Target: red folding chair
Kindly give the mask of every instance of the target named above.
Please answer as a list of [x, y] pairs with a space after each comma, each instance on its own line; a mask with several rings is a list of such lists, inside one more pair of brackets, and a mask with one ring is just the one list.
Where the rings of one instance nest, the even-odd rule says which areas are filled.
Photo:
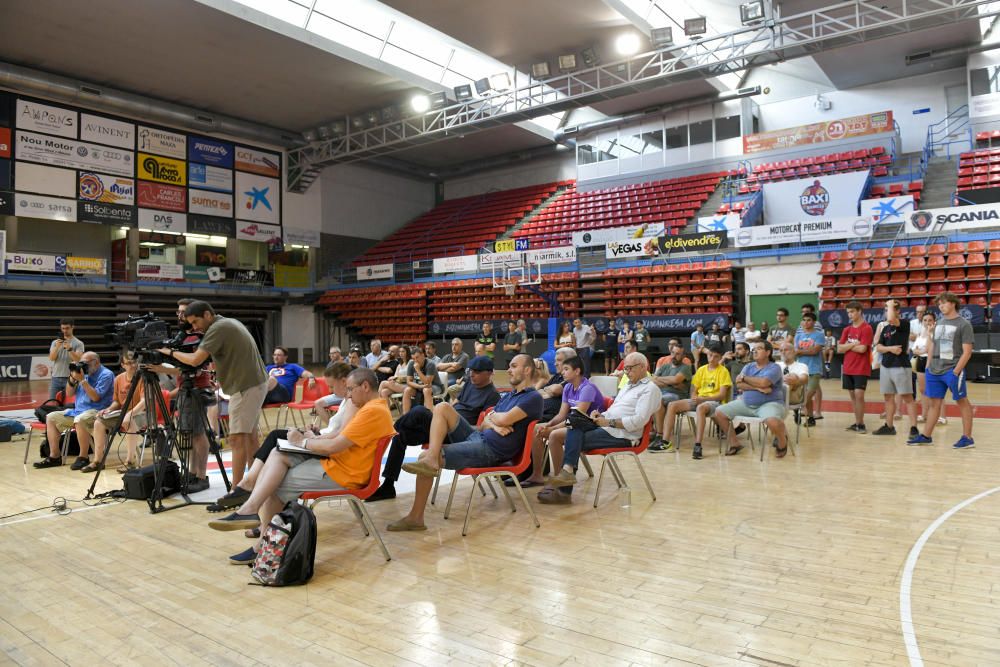
[[[311, 389], [307, 381], [303, 386], [301, 400], [287, 404], [287, 410], [291, 416], [292, 424], [298, 426], [297, 416], [301, 416], [300, 413], [304, 411], [313, 409], [317, 400], [331, 393], [325, 378], [316, 378], [314, 385]], [[305, 421], [303, 416], [303, 422], [302, 426], [304, 427]]]
[[304, 492], [298, 498], [312, 507], [318, 500], [338, 497], [345, 498], [361, 525], [366, 537], [374, 535], [387, 561], [391, 560], [390, 554], [379, 532], [367, 510], [364, 501], [376, 491], [379, 486], [381, 463], [386, 449], [394, 434], [382, 438], [377, 444], [370, 478], [367, 486], [359, 489], [346, 489]]
[[540, 527], [540, 523], [519, 482], [518, 475], [525, 471], [531, 464], [531, 445], [537, 420], [529, 422], [521, 452], [509, 465], [473, 468], [464, 468], [456, 471], [451, 484], [448, 502], [445, 509], [444, 518], [448, 520], [459, 477], [463, 475], [470, 476], [473, 481], [473, 488], [470, 492], [463, 528], [462, 535], [467, 535], [471, 512], [472, 503], [475, 496], [475, 489], [481, 479], [496, 479], [510, 506], [512, 513], [516, 511], [516, 507], [504, 483], [504, 477], [513, 480], [514, 485], [534, 523], [536, 528]]
[[[44, 435], [46, 431], [46, 423], [35, 421], [30, 424], [27, 439], [23, 464], [27, 464], [33, 433], [40, 430]], [[70, 428], [60, 433], [60, 451], [62, 459], [66, 459], [70, 438], [70, 432], [74, 429]], [[56, 395], [56, 399], [63, 409], [71, 409], [75, 404], [75, 395], [67, 401], [64, 390], [60, 390]], [[52, 453], [51, 449], [52, 443], [49, 443], [50, 447], [50, 457]]]
[[630, 457], [634, 460], [653, 501], [655, 501], [656, 497], [641, 461], [638, 455], [648, 448], [652, 423], [652, 418], [646, 425], [643, 431], [642, 437], [638, 445], [634, 447], [616, 447], [597, 449], [586, 451], [586, 455], [596, 455], [604, 457], [599, 475], [594, 501], [594, 509], [598, 506], [599, 499], [605, 468], [609, 468], [620, 490], [629, 488], [616, 460], [619, 457]]

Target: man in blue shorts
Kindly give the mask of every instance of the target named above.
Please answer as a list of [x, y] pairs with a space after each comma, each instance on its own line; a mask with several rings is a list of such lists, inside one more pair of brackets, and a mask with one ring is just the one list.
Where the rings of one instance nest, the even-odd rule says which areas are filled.
[[945, 292], [938, 295], [936, 301], [941, 314], [933, 331], [928, 336], [928, 360], [925, 378], [926, 382], [925, 395], [931, 400], [923, 431], [907, 440], [908, 445], [933, 445], [931, 436], [941, 413], [943, 401], [949, 389], [962, 415], [963, 436], [952, 446], [956, 449], [970, 449], [976, 446], [972, 437], [973, 407], [967, 396], [965, 370], [973, 352], [974, 335], [971, 323], [958, 315], [959, 299], [954, 293]]
[[784, 422], [785, 410], [783, 383], [783, 374], [781, 368], [771, 360], [773, 346], [767, 341], [761, 341], [752, 348], [754, 363], [748, 364], [734, 380], [736, 389], [742, 391], [740, 398], [718, 407], [713, 416], [722, 431], [726, 433], [730, 444], [726, 456], [736, 455], [743, 447], [737, 443], [735, 432], [730, 428], [732, 420], [737, 417], [752, 417], [763, 418], [767, 427], [778, 440], [776, 456], [781, 459], [787, 452], [787, 436]]

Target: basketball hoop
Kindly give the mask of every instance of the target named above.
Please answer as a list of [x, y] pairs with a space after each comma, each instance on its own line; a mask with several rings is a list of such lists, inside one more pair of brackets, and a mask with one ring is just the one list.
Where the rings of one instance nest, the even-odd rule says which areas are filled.
[[513, 296], [518, 284], [518, 280], [512, 277], [508, 282], [503, 285], [504, 293], [505, 291], [506, 296]]

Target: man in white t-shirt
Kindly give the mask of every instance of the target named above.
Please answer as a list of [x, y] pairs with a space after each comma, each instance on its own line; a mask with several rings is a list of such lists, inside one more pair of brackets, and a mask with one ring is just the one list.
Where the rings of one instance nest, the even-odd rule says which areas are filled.
[[[805, 363], [797, 361], [796, 351], [793, 343], [787, 339], [782, 344], [780, 350], [781, 359], [777, 362], [782, 371], [783, 377], [784, 390], [790, 392], [788, 404], [794, 406], [804, 404], [805, 393], [809, 377], [809, 370]], [[799, 419], [798, 413], [795, 419]]]
[[924, 335], [924, 327], [922, 321], [923, 317], [926, 312], [926, 306], [922, 305], [918, 305], [915, 309], [914, 318], [910, 320], [909, 348], [912, 353], [916, 339]]

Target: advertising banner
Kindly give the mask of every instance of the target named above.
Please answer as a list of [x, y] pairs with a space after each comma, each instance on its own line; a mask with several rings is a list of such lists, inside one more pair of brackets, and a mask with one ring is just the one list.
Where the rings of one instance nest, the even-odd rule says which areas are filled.
[[865, 186], [869, 176], [869, 170], [775, 182], [765, 183], [763, 187], [764, 216], [768, 224], [792, 222], [813, 218], [818, 219], [855, 216]]
[[81, 113], [80, 122], [80, 140], [89, 141], [133, 150], [135, 145], [135, 124], [106, 118], [86, 113]]
[[0, 158], [11, 158], [11, 132], [10, 128], [4, 127], [0, 127]]
[[651, 257], [659, 255], [659, 251], [658, 238], [650, 238], [646, 239], [630, 239], [610, 242], [606, 244], [606, 259], [620, 259], [640, 257]]
[[871, 218], [874, 224], [893, 223], [905, 223], [914, 209], [914, 198], [910, 195], [900, 195], [902, 196], [862, 200], [860, 208], [860, 215]]
[[113, 148], [61, 138], [52, 137], [19, 130], [16, 134], [16, 159], [44, 164], [129, 177], [133, 175], [133, 152], [122, 149]]
[[135, 196], [136, 188], [134, 179], [99, 174], [90, 172], [81, 172], [79, 176], [78, 195], [81, 200], [118, 204], [131, 205], [135, 204]]
[[728, 246], [728, 238], [726, 234], [721, 232], [704, 232], [667, 236], [662, 236], [658, 238], [660, 254], [672, 254], [688, 252], [709, 251], [717, 250]]
[[184, 160], [187, 154], [187, 145], [185, 135], [156, 128], [139, 125], [137, 150]]
[[391, 262], [387, 264], [361, 266], [357, 267], [357, 281], [383, 280], [389, 280], [393, 278], [394, 274], [394, 266]]
[[276, 243], [281, 241], [281, 227], [276, 225], [270, 225], [252, 222], [242, 221], [236, 221], [236, 239], [272, 243]]
[[138, 208], [138, 226], [142, 229], [156, 231], [173, 232], [171, 233], [182, 234], [186, 233], [186, 215], [182, 213], [159, 211], [142, 208]]
[[0, 275], [6, 275], [6, 230], [0, 230]]
[[0, 191], [0, 215], [14, 215], [14, 193], [7, 191]]
[[76, 199], [77, 194], [77, 178], [75, 170], [40, 165], [19, 161], [16, 165], [16, 173], [17, 187], [19, 191], [51, 195]]
[[77, 203], [75, 199], [63, 199], [45, 196], [20, 193], [15, 193], [15, 214], [19, 217], [26, 217], [65, 221], [77, 221]]
[[195, 163], [189, 163], [188, 168], [189, 174], [188, 181], [188, 185], [192, 187], [221, 192], [230, 193], [233, 191], [233, 179], [231, 170]]
[[223, 217], [232, 217], [233, 213], [233, 208], [232, 195], [201, 190], [193, 189], [188, 189], [188, 208], [189, 212]]
[[239, 219], [275, 224], [280, 223], [280, 184], [278, 180], [244, 172], [236, 172], [235, 183], [237, 215]]
[[13, 161], [5, 159], [0, 159], [0, 190], [9, 190], [12, 186], [12, 167]]
[[455, 273], [474, 272], [478, 269], [477, 255], [463, 255], [441, 258], [437, 258], [433, 259], [433, 273], [438, 274]]
[[314, 230], [284, 226], [283, 229], [283, 243], [290, 245], [303, 245], [311, 247], [320, 247], [321, 234], [318, 230]]
[[907, 216], [905, 231], [908, 234], [924, 233], [930, 231], [946, 234], [958, 229], [986, 228], [1000, 226], [1000, 204], [986, 204], [981, 205], [919, 210]]
[[655, 237], [664, 234], [665, 229], [663, 223], [652, 223], [637, 226], [619, 227], [572, 233], [572, 242], [575, 247], [600, 246], [616, 240]]
[[111, 225], [121, 227], [125, 226], [135, 228], [138, 224], [137, 208], [129, 205], [81, 201], [78, 205], [78, 218], [80, 222]]
[[519, 238], [517, 239], [513, 239], [499, 240], [494, 242], [494, 252], [501, 253], [506, 252], [525, 251], [529, 249], [529, 239], [525, 238]]
[[174, 264], [163, 264], [151, 262], [139, 261], [137, 264], [137, 276], [139, 280], [159, 280], [182, 281], [184, 278], [184, 265]]
[[[820, 326], [825, 329], [841, 329], [849, 325], [849, 319], [845, 309], [837, 310], [822, 310], [818, 311]], [[968, 320], [974, 325], [984, 324], [986, 320], [986, 310], [983, 306], [973, 305], [964, 305], [959, 308], [959, 315]], [[872, 308], [862, 310], [863, 317], [873, 328], [885, 318], [884, 308]], [[912, 320], [915, 314], [915, 308], [903, 306], [900, 310], [901, 319]], [[940, 322], [941, 315], [936, 307], [928, 307], [927, 311], [935, 314]]]
[[[720, 313], [703, 313], [701, 314], [651, 314], [630, 316], [626, 319], [631, 325], [637, 320], [643, 321], [646, 329], [654, 333], [689, 333], [701, 323], [707, 331], [713, 323], [719, 323], [720, 327], [726, 327], [728, 323], [727, 315]], [[599, 333], [608, 329], [608, 318], [597, 318], [589, 321]], [[625, 319], [617, 317], [616, 321], [619, 331]]]
[[697, 224], [697, 231], [702, 232], [721, 232], [725, 233], [739, 229], [741, 227], [742, 219], [740, 214], [732, 213], [722, 215], [699, 217]]
[[185, 188], [142, 181], [137, 181], [137, 204], [142, 207], [182, 212], [186, 211], [187, 197]]
[[480, 269], [490, 269], [494, 264], [501, 265], [510, 264], [515, 265], [519, 265], [523, 263], [523, 253], [517, 252], [503, 252], [499, 253], [484, 253], [479, 255], [479, 265]]
[[208, 267], [184, 265], [184, 277], [186, 281], [193, 282], [217, 282], [222, 280], [224, 275], [223, 270], [218, 267]]
[[152, 155], [140, 152], [137, 156], [137, 175], [139, 179], [180, 186], [186, 185], [187, 180], [186, 166], [184, 161], [170, 158]]
[[765, 245], [771, 245], [804, 242], [821, 242], [846, 239], [848, 243], [871, 238], [874, 228], [870, 218], [855, 216], [851, 217], [818, 220], [742, 228], [731, 236], [734, 246], [740, 248]]
[[275, 178], [280, 178], [280, 155], [240, 146], [235, 146], [235, 169]]
[[[487, 321], [491, 323], [494, 332], [507, 331], [509, 320], [491, 319], [481, 319], [479, 320], [451, 321], [437, 321], [428, 323], [428, 332], [434, 336], [474, 336], [481, 333], [483, 323]], [[535, 337], [544, 337], [547, 330], [548, 320], [541, 318], [524, 318], [527, 330]]]
[[571, 263], [576, 261], [577, 257], [576, 252], [576, 247], [572, 246], [559, 247], [531, 250], [528, 250], [525, 254], [526, 261], [532, 263], [541, 265], [546, 264]]
[[79, 257], [69, 256], [66, 259], [66, 270], [71, 273], [89, 275], [106, 275], [107, 271], [107, 261], [102, 258]]
[[19, 129], [27, 130], [74, 139], [78, 138], [78, 115], [76, 111], [30, 101], [17, 99], [15, 125]]
[[30, 380], [32, 356], [28, 355], [13, 355], [9, 356], [0, 356], [0, 382], [9, 382], [26, 380]]
[[187, 222], [187, 229], [188, 233], [194, 233], [218, 236], [224, 236], [230, 238], [236, 238], [236, 222], [231, 218], [213, 216], [199, 215], [193, 213], [188, 215]]
[[188, 157], [189, 161], [232, 169], [234, 160], [234, 144], [201, 137], [190, 136], [188, 144]]
[[213, 246], [198, 244], [195, 246], [196, 260], [197, 266], [212, 266], [225, 268], [226, 264], [226, 247]]
[[744, 136], [743, 141], [744, 153], [752, 153], [782, 149], [887, 132], [893, 130], [893, 118], [891, 110], [844, 118], [827, 122], [821, 122]]
[[276, 287], [289, 288], [310, 288], [309, 267], [293, 266], [289, 266], [280, 264], [276, 264], [274, 270], [274, 284]]
[[66, 257], [62, 256], [11, 252], [6, 253], [6, 265], [8, 271], [22, 271], [56, 273], [62, 273], [66, 265]]

